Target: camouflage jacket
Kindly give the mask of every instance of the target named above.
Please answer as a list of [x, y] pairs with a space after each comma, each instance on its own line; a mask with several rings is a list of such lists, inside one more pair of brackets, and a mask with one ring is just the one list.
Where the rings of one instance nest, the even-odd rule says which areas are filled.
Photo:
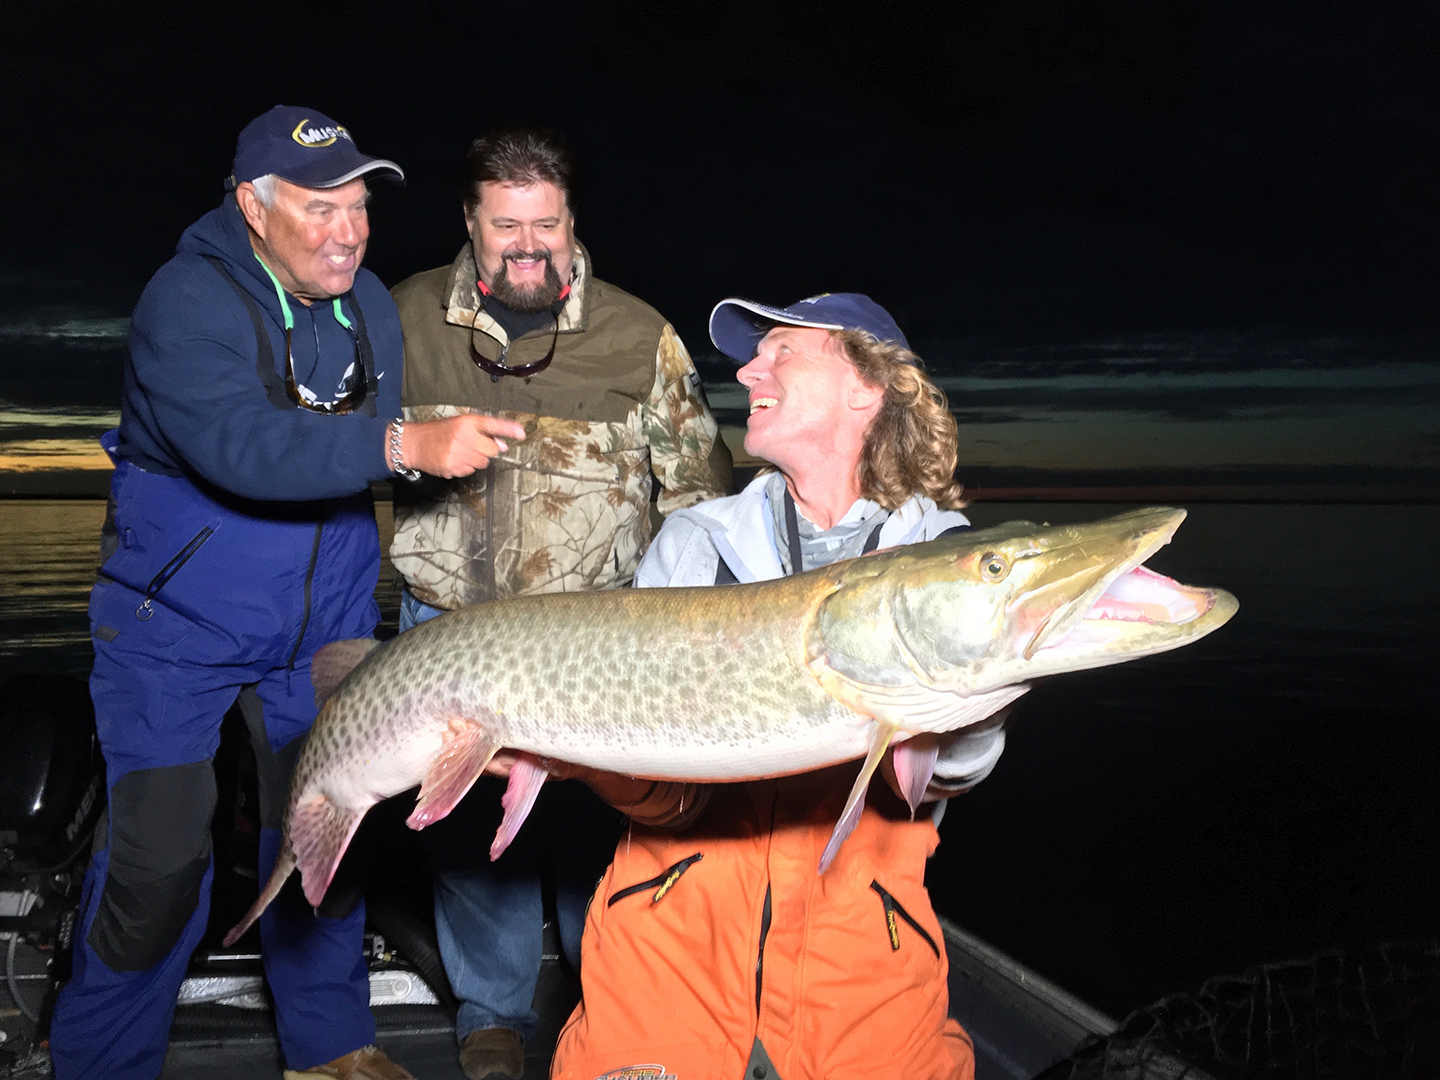
[[393, 289], [405, 337], [404, 415], [417, 421], [477, 412], [503, 416], [523, 422], [528, 434], [481, 472], [454, 481], [425, 476], [419, 483], [395, 482], [395, 531], [390, 558], [413, 594], [427, 604], [447, 609], [512, 595], [611, 588], [628, 584], [650, 539], [652, 473], [662, 486], [657, 505], [661, 515], [729, 492], [732, 462], [704, 399], [693, 363], [676, 332], [653, 308], [590, 274], [588, 254], [580, 248], [570, 297], [561, 312], [554, 359], [534, 377], [491, 379], [471, 359], [471, 347], [491, 359], [516, 367], [540, 359], [550, 347], [551, 329], [529, 332], [508, 344], [505, 332], [479, 305], [474, 256], [468, 243], [450, 266], [418, 274]]

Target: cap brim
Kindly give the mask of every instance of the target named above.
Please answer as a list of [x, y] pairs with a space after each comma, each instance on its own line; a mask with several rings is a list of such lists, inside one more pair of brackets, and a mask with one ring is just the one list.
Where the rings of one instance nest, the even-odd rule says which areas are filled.
[[379, 172], [381, 178], [390, 179], [403, 184], [406, 180], [403, 171], [396, 163], [383, 159], [373, 159], [368, 163], [350, 171], [329, 183], [318, 186], [325, 188], [341, 186], [361, 176]]
[[281, 178], [299, 186], [320, 190], [338, 187], [371, 173], [379, 173], [381, 178], [394, 180], [403, 184], [405, 180], [404, 172], [396, 163], [383, 159], [371, 159], [333, 179], [318, 180], [297, 176], [287, 176], [277, 173]]
[[745, 364], [753, 357], [758, 342], [776, 325], [783, 325], [831, 330], [844, 330], [844, 326], [836, 323], [801, 319], [783, 310], [740, 298], [728, 298], [718, 303], [712, 311], [709, 322], [711, 340], [724, 355]]

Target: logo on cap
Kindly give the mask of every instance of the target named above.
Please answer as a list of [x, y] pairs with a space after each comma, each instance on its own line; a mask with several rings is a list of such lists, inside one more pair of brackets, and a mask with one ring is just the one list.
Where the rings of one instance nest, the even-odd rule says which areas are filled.
[[298, 123], [290, 135], [297, 144], [307, 148], [321, 148], [330, 146], [341, 138], [353, 142], [351, 135], [344, 126], [306, 127], [311, 121], [307, 116]]
[[813, 304], [832, 295], [833, 294], [827, 292], [803, 299], [797, 302], [795, 306], [799, 306], [801, 304]]

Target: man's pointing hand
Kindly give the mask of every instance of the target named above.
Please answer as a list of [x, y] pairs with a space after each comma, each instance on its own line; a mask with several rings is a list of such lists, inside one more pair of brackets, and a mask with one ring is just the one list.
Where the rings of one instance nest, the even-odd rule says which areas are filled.
[[507, 439], [522, 440], [526, 437], [523, 425], [517, 422], [487, 415], [468, 414], [439, 420], [409, 423], [404, 426], [401, 450], [403, 466], [446, 479], [467, 476], [488, 466], [493, 459], [508, 448]]

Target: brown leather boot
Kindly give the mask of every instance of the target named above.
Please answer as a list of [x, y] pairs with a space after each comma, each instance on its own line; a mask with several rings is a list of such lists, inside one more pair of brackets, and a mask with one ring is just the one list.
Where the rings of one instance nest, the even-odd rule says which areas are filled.
[[393, 1061], [375, 1045], [360, 1048], [328, 1063], [313, 1066], [305, 1070], [284, 1070], [284, 1080], [416, 1080], [411, 1073]]
[[469, 1080], [521, 1080], [524, 1072], [524, 1060], [523, 1043], [518, 1033], [507, 1028], [490, 1028], [473, 1031], [462, 1040], [459, 1057], [462, 1070]]

